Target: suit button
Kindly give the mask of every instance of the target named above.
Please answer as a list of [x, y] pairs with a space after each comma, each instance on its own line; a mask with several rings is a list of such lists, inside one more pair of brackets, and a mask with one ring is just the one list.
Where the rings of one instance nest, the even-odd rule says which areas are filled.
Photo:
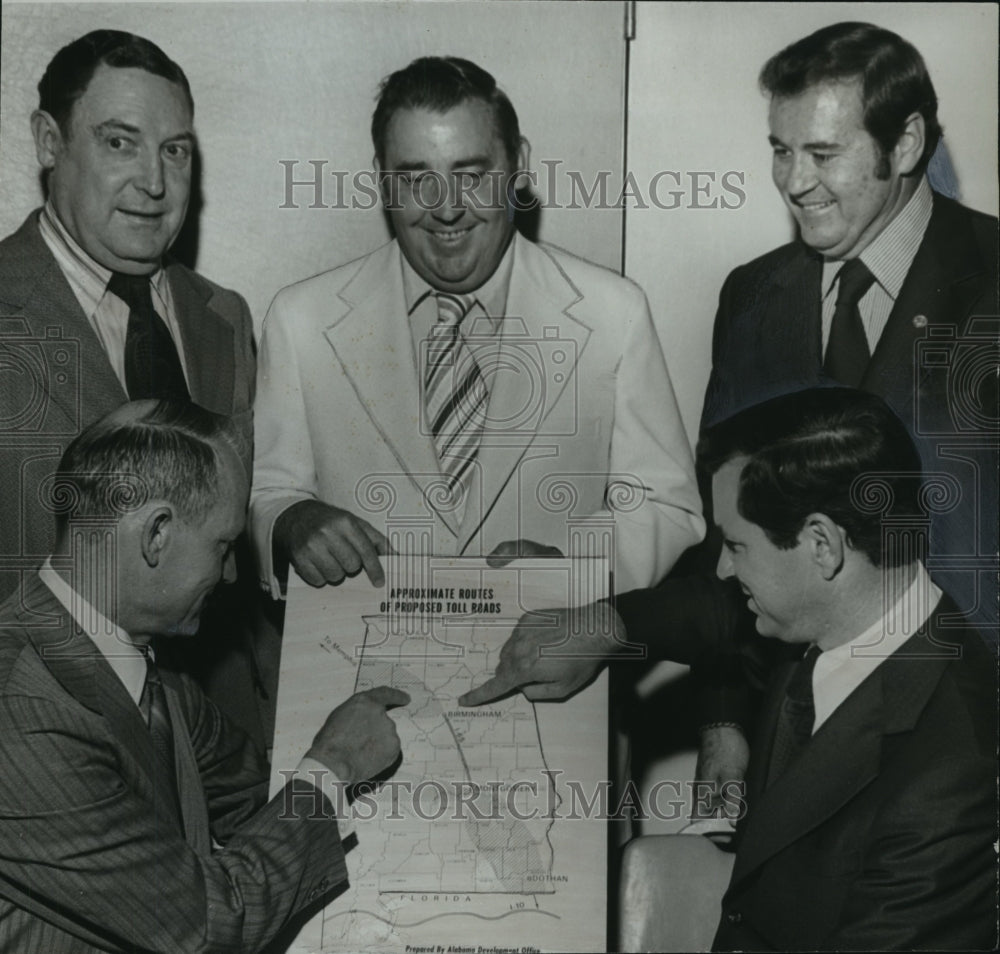
[[912, 322], [913, 326], [918, 329], [926, 327], [928, 323], [928, 320], [926, 316], [922, 314], [918, 314], [913, 317]]
[[738, 925], [742, 923], [743, 919], [742, 913], [738, 912], [729, 912], [726, 916], [727, 922], [734, 925]]

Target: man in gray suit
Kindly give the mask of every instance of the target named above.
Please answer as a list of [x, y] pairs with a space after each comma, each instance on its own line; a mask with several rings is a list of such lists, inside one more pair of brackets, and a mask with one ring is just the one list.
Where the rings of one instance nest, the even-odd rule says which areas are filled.
[[0, 247], [0, 526], [0, 598], [12, 593], [50, 551], [53, 543], [49, 477], [64, 448], [83, 428], [131, 398], [166, 397], [191, 400], [214, 412], [234, 415], [249, 439], [255, 368], [251, 320], [245, 300], [199, 276], [167, 255], [187, 213], [196, 145], [190, 87], [182, 69], [147, 39], [117, 31], [97, 30], [70, 43], [53, 57], [39, 84], [39, 106], [30, 121], [48, 198]]
[[399, 757], [399, 740], [386, 708], [410, 701], [401, 691], [382, 686], [353, 696], [331, 713], [299, 765], [280, 766], [286, 787], [267, 803], [267, 770], [261, 753], [187, 678], [158, 668], [153, 647], [197, 632], [205, 604], [219, 580], [233, 577], [233, 544], [243, 529], [250, 478], [240, 459], [241, 441], [228, 421], [189, 403], [147, 401], [127, 404], [90, 427], [69, 446], [56, 473], [58, 537], [74, 557], [50, 557], [0, 609], [0, 885], [0, 949], [67, 954], [95, 951], [257, 951], [266, 946], [291, 916], [328, 897], [347, 877], [344, 855], [353, 843], [342, 787], [379, 774]]
[[[51, 474], [65, 447], [82, 429], [131, 398], [164, 397], [186, 400], [237, 419], [248, 466], [255, 364], [251, 317], [243, 297], [217, 286], [170, 257], [169, 250], [182, 228], [188, 208], [196, 149], [191, 91], [183, 70], [150, 41], [128, 33], [98, 29], [68, 44], [52, 58], [39, 84], [39, 105], [30, 120], [47, 201], [0, 244], [0, 599], [18, 590], [53, 547]], [[225, 633], [218, 626], [212, 648], [203, 646], [182, 666], [198, 670], [215, 698], [261, 741], [250, 663], [238, 627], [229, 622]], [[225, 615], [230, 621], [240, 616], [236, 608]]]

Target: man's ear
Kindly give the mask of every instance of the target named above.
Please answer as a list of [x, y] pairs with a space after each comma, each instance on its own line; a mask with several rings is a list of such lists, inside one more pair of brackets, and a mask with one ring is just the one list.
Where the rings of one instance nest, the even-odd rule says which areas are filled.
[[521, 175], [529, 170], [530, 162], [530, 153], [531, 149], [529, 141], [522, 135], [516, 157], [516, 161], [513, 185], [515, 189], [531, 186], [531, 178]]
[[844, 562], [847, 544], [845, 531], [824, 513], [813, 513], [808, 516], [799, 539], [809, 547], [813, 562], [817, 566], [824, 580], [832, 580], [840, 571]]
[[141, 526], [141, 550], [143, 558], [147, 566], [154, 567], [159, 565], [171, 540], [175, 524], [174, 516], [171, 506], [164, 504], [152, 506], [143, 519]]
[[392, 176], [387, 174], [383, 169], [377, 156], [374, 156], [372, 161], [375, 174], [375, 178], [381, 200], [387, 211], [398, 204], [398, 196], [394, 197], [392, 194]]
[[31, 116], [31, 128], [35, 146], [37, 159], [42, 168], [48, 170], [54, 167], [57, 158], [63, 147], [63, 138], [61, 129], [53, 117], [47, 111], [37, 110]]
[[907, 119], [902, 133], [892, 151], [897, 171], [902, 175], [908, 175], [913, 172], [923, 155], [926, 138], [925, 119], [919, 112], [914, 112]]

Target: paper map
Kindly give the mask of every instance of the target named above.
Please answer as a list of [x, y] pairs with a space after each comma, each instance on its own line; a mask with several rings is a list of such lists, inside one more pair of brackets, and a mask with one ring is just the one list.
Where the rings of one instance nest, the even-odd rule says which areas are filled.
[[443, 954], [513, 951], [600, 951], [606, 949], [606, 825], [596, 808], [607, 785], [607, 690], [604, 677], [567, 702], [533, 704], [520, 693], [477, 708], [459, 707], [458, 697], [493, 674], [502, 645], [522, 612], [590, 602], [607, 594], [604, 561], [534, 560], [494, 570], [478, 559], [388, 560], [386, 586], [376, 590], [364, 577], [319, 590], [303, 586], [290, 587], [285, 626], [274, 753], [275, 791], [285, 780], [277, 771], [294, 767], [329, 710], [353, 692], [388, 684], [408, 692], [411, 704], [392, 711], [402, 743], [403, 761], [395, 773], [351, 805], [359, 844], [346, 856], [352, 885], [301, 931], [292, 952], [372, 951]]

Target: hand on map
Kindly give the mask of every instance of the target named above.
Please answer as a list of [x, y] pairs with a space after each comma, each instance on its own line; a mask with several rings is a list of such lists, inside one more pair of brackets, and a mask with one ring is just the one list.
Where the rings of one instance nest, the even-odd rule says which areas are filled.
[[307, 755], [328, 767], [343, 783], [352, 784], [373, 778], [393, 763], [400, 755], [400, 743], [395, 724], [387, 713], [386, 709], [409, 704], [410, 698], [406, 692], [387, 686], [380, 686], [355, 694], [331, 712], [315, 737]]
[[280, 514], [274, 524], [273, 539], [276, 553], [288, 559], [303, 580], [313, 586], [340, 582], [347, 576], [352, 576], [363, 568], [374, 586], [382, 586], [386, 578], [378, 555], [391, 553], [391, 548], [385, 537], [368, 522], [347, 511], [316, 500], [306, 500], [296, 503]]
[[599, 602], [580, 608], [546, 610], [523, 615], [501, 650], [496, 671], [492, 678], [461, 696], [458, 701], [462, 706], [475, 706], [498, 699], [519, 688], [529, 700], [560, 700], [572, 695], [594, 678], [602, 666], [624, 643], [624, 624], [609, 604]]
[[500, 568], [505, 566], [515, 559], [526, 558], [559, 558], [564, 555], [558, 548], [523, 539], [504, 541], [496, 546], [486, 558], [487, 564], [494, 568]]

